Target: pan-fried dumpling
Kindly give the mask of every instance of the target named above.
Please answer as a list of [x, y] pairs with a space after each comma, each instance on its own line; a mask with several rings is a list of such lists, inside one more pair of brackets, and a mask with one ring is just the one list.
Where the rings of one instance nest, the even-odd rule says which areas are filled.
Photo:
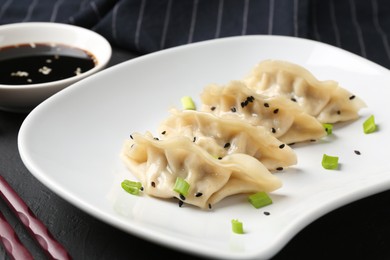
[[305, 141], [320, 139], [326, 135], [324, 128], [320, 122], [312, 116], [304, 112], [300, 106], [284, 97], [283, 96], [269, 97], [258, 94], [253, 90], [247, 87], [244, 82], [235, 80], [230, 82], [226, 85], [222, 85], [210, 84], [206, 86], [201, 94], [202, 107], [202, 111], [210, 112], [220, 117], [237, 118], [244, 120], [253, 125], [262, 126], [269, 130], [273, 135], [281, 141], [288, 144]]
[[[278, 177], [268, 171], [264, 165], [259, 161], [251, 156], [244, 154], [231, 154], [219, 159], [215, 158], [199, 146], [192, 142], [189, 138], [182, 136], [178, 136], [162, 140], [155, 139], [148, 131], [145, 135], [137, 133], [133, 134], [131, 139], [125, 141], [121, 155], [123, 160], [131, 172], [139, 179], [143, 186], [145, 194], [161, 198], [169, 198], [176, 197], [185, 203], [191, 204], [201, 208], [209, 208], [227, 196], [244, 193], [252, 193], [260, 191], [271, 192], [281, 187], [281, 182]], [[185, 179], [190, 185], [189, 192], [185, 198], [173, 190], [174, 185], [177, 177]]]
[[322, 123], [335, 123], [341, 121], [346, 121], [355, 119], [359, 117], [358, 111], [367, 105], [362, 100], [343, 88], [335, 81], [330, 80], [324, 81], [319, 81], [306, 69], [298, 65], [286, 61], [272, 60], [266, 60], [256, 65], [244, 80], [248, 87], [254, 90], [258, 93], [269, 96], [275, 96], [282, 95], [296, 102], [303, 108], [305, 112], [315, 117]]
[[215, 157], [223, 157], [232, 153], [244, 153], [252, 156], [261, 161], [267, 169], [272, 170], [281, 169], [296, 164], [297, 160], [295, 152], [287, 145], [283, 143], [275, 137], [268, 130], [261, 126], [254, 126], [242, 120], [236, 119], [231, 119], [218, 117], [210, 113], [193, 110], [171, 110], [171, 115], [161, 123], [158, 130], [160, 134], [160, 139], [164, 139], [179, 136], [185, 136], [204, 149], [209, 153]]

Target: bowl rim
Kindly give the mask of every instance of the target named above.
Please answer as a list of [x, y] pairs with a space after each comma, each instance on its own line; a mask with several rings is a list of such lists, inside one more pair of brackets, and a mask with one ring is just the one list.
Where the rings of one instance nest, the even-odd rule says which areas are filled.
[[[0, 84], [0, 89], [5, 89], [10, 90], [15, 89], [19, 90], [28, 89], [36, 89], [49, 88], [55, 85], [62, 85], [66, 86], [71, 84], [95, 73], [106, 67], [112, 56], [112, 49], [111, 45], [105, 37], [98, 33], [92, 30], [79, 26], [71, 24], [52, 22], [19, 22], [13, 23], [0, 25], [0, 35], [6, 31], [9, 31], [15, 29], [20, 30], [41, 29], [50, 28], [70, 30], [81, 32], [86, 38], [90, 37], [94, 37], [95, 39], [99, 40], [101, 45], [106, 49], [107, 53], [104, 58], [99, 60], [93, 68], [89, 70], [78, 75], [58, 80], [43, 83], [29, 84], [18, 85]], [[64, 44], [69, 46], [73, 46], [60, 40], [54, 40], [49, 43], [60, 44]], [[95, 53], [87, 48], [80, 48], [96, 57], [96, 51]], [[20, 44], [25, 43], [42, 43], [44, 42], [33, 41], [29, 42], [27, 39], [25, 42], [20, 42]], [[0, 41], [0, 47], [13, 46], [10, 44], [2, 45]]]

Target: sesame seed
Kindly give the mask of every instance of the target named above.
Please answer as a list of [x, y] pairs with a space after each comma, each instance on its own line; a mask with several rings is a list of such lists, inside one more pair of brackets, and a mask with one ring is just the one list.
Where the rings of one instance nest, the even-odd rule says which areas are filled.
[[283, 170], [283, 167], [277, 167], [276, 170], [281, 171]]
[[133, 137], [134, 136], [130, 135], [130, 138], [133, 139]]
[[229, 148], [230, 147], [230, 143], [229, 142], [225, 144], [224, 147], [225, 148]]
[[283, 149], [285, 146], [285, 144], [282, 144], [278, 146], [280, 147], [278, 148]]
[[356, 150], [354, 150], [354, 153], [358, 155], [361, 155], [360, 151]]
[[279, 112], [279, 109], [278, 108], [274, 110], [273, 113], [275, 114]]
[[180, 199], [184, 201], [186, 199], [184, 195], [181, 194], [179, 195]]
[[231, 110], [232, 112], [236, 112], [237, 111], [235, 107], [232, 107]]
[[296, 102], [298, 101], [294, 98], [291, 98], [291, 101]]
[[221, 160], [222, 158], [223, 157], [218, 157], [218, 160]]
[[195, 197], [201, 197], [203, 194], [204, 193], [198, 192], [195, 194]]
[[274, 128], [271, 129], [272, 133], [276, 133], [276, 129]]
[[213, 208], [212, 207], [210, 203], [208, 205], [209, 209]]
[[265, 107], [269, 107], [269, 104], [268, 103], [264, 103], [264, 105]]
[[166, 133], [166, 131], [161, 132], [162, 135], [165, 135]]
[[263, 215], [269, 216], [270, 214], [270, 212], [266, 211], [262, 212], [265, 214]]
[[193, 137], [193, 142], [197, 141], [196, 140], [196, 137]]
[[178, 203], [179, 207], [183, 207], [181, 206], [185, 203], [181, 200], [180, 199]]
[[357, 96], [353, 95], [348, 98], [351, 100], [352, 100]]
[[155, 182], [152, 181], [151, 184], [152, 187], [155, 187], [155, 185], [156, 187]]
[[159, 140], [160, 139], [156, 137], [152, 138], [155, 140]]
[[339, 111], [338, 109], [337, 114], [340, 115], [341, 113], [340, 109]]
[[212, 110], [210, 111], [213, 111], [217, 108], [214, 106], [213, 105], [210, 109]]

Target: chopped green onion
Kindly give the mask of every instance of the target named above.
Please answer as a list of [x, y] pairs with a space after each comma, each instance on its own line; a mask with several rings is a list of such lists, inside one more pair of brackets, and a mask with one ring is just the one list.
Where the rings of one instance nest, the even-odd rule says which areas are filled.
[[327, 134], [327, 135], [331, 135], [332, 134], [333, 126], [332, 124], [327, 123], [323, 123], [323, 126]]
[[258, 209], [259, 208], [266, 206], [273, 203], [272, 202], [271, 198], [268, 195], [267, 193], [263, 192], [258, 192], [254, 194], [253, 194], [248, 197], [248, 201], [256, 208]]
[[375, 119], [374, 115], [372, 115], [364, 121], [363, 126], [364, 133], [367, 134], [371, 133], [376, 131], [377, 127], [375, 123]]
[[179, 177], [177, 177], [176, 180], [173, 190], [178, 193], [184, 196], [187, 196], [189, 191], [190, 186], [188, 182], [186, 182], [183, 178]]
[[323, 168], [328, 169], [337, 169], [338, 167], [338, 163], [339, 157], [335, 156], [330, 156], [325, 154], [323, 155], [322, 164]]
[[183, 109], [188, 110], [196, 110], [196, 107], [194, 102], [191, 97], [187, 96], [185, 96], [181, 98], [181, 102], [183, 107]]
[[236, 219], [232, 219], [231, 221], [232, 227], [232, 231], [237, 234], [244, 234], [243, 227], [243, 223], [240, 221]]
[[139, 182], [132, 181], [128, 180], [124, 180], [123, 182], [122, 180], [121, 186], [124, 190], [133, 195], [138, 195], [140, 190], [141, 190], [142, 186], [143, 185]]

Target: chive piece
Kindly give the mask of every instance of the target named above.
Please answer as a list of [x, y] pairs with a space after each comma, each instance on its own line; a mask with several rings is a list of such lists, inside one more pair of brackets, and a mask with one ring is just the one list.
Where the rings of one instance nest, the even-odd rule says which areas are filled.
[[258, 192], [254, 194], [253, 194], [248, 197], [248, 201], [256, 208], [258, 209], [259, 208], [272, 204], [272, 200], [271, 199], [266, 192]]
[[183, 109], [188, 110], [196, 110], [196, 107], [194, 102], [191, 97], [187, 96], [185, 96], [181, 98], [181, 102], [183, 107]]
[[333, 124], [325, 123], [322, 124], [327, 134], [327, 135], [331, 135], [333, 130]]
[[243, 223], [240, 221], [236, 219], [232, 219], [231, 221], [232, 227], [232, 231], [237, 234], [244, 234], [243, 227]]
[[190, 187], [189, 183], [184, 180], [183, 178], [179, 177], [177, 177], [176, 180], [173, 190], [183, 196], [187, 196], [189, 191], [189, 187]]
[[125, 191], [133, 195], [138, 195], [140, 190], [142, 189], [142, 184], [139, 182], [132, 181], [128, 180], [124, 180], [123, 182], [122, 180], [121, 186]]
[[335, 156], [330, 156], [325, 154], [323, 155], [322, 164], [323, 168], [328, 169], [329, 169], [333, 170], [338, 168], [338, 163], [339, 157]]
[[375, 123], [375, 119], [374, 115], [372, 115], [366, 119], [363, 124], [363, 129], [365, 134], [368, 134], [376, 131], [377, 127]]

